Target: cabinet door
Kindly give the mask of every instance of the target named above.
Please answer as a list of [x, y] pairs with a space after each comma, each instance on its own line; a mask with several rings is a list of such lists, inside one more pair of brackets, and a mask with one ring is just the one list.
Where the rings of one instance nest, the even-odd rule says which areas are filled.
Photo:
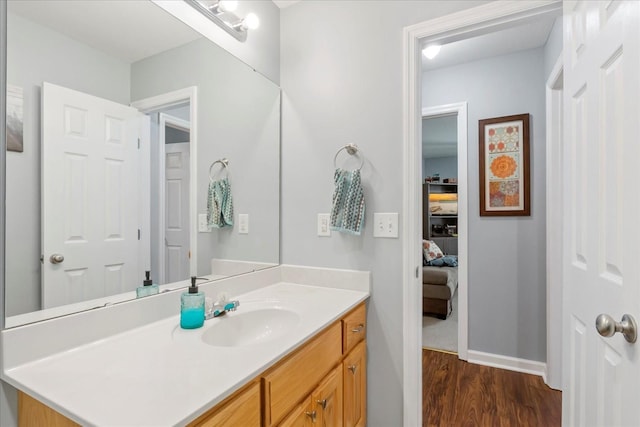
[[317, 425], [318, 411], [314, 408], [310, 396], [294, 408], [279, 425], [278, 427], [313, 427]]
[[312, 407], [318, 412], [318, 421], [316, 425], [323, 427], [342, 427], [343, 423], [343, 396], [342, 365], [340, 365], [328, 374], [312, 395]]
[[261, 427], [261, 415], [260, 384], [256, 382], [246, 390], [240, 392], [223, 404], [215, 407], [213, 411], [196, 420], [191, 426], [204, 427]]
[[344, 398], [344, 427], [364, 427], [366, 423], [366, 341], [361, 341], [345, 358], [343, 364]]

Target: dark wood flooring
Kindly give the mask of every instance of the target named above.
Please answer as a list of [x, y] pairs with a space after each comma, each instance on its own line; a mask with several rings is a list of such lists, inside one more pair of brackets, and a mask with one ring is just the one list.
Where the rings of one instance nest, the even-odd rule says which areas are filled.
[[458, 355], [423, 349], [423, 426], [497, 426], [511, 427], [540, 426], [549, 427], [561, 425], [561, 392], [549, 388], [539, 376], [520, 373], [468, 363], [458, 359]]

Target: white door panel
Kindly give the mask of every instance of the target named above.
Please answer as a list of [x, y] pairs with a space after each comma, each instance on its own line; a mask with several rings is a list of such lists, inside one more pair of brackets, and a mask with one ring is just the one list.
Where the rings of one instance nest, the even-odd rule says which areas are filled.
[[565, 246], [564, 263], [565, 287], [564, 291], [563, 406], [563, 425], [640, 426], [640, 408], [638, 404], [640, 376], [640, 359], [637, 344], [628, 343], [620, 333], [608, 338], [600, 337], [595, 328], [595, 319], [601, 313], [608, 313], [619, 322], [624, 313], [640, 317], [640, 266], [636, 244], [640, 238], [637, 216], [640, 211], [640, 193], [637, 188], [640, 182], [640, 145], [636, 142], [640, 129], [640, 109], [638, 105], [640, 66], [640, 1], [583, 1], [564, 3], [565, 23], [564, 51], [565, 103], [566, 123], [564, 161], [565, 171], [564, 236]]
[[[139, 156], [138, 143], [140, 124], [144, 117], [134, 108], [44, 82], [42, 93], [42, 193], [43, 277], [43, 308], [47, 308], [110, 295], [135, 289], [142, 277], [143, 265], [138, 259], [139, 252], [138, 229], [140, 225], [139, 203], [141, 186], [138, 175]], [[57, 253], [64, 255], [64, 261], [58, 264], [50, 263], [49, 256]]]

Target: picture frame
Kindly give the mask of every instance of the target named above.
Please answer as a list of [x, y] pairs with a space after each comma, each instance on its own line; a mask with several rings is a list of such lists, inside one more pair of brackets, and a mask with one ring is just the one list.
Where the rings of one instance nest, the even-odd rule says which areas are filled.
[[479, 152], [480, 216], [530, 216], [531, 212], [530, 195], [530, 139], [529, 114], [513, 115], [479, 120]]

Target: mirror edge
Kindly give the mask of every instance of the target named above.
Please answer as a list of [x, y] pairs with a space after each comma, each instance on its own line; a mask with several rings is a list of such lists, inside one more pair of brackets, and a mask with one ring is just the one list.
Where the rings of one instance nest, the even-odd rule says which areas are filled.
[[2, 207], [0, 210], [0, 323], [0, 330], [5, 330], [5, 280], [6, 220], [6, 146], [6, 107], [7, 41], [7, 1], [0, 1], [0, 82], [3, 91], [2, 102], [0, 102], [0, 135], [0, 198], [2, 201]]

